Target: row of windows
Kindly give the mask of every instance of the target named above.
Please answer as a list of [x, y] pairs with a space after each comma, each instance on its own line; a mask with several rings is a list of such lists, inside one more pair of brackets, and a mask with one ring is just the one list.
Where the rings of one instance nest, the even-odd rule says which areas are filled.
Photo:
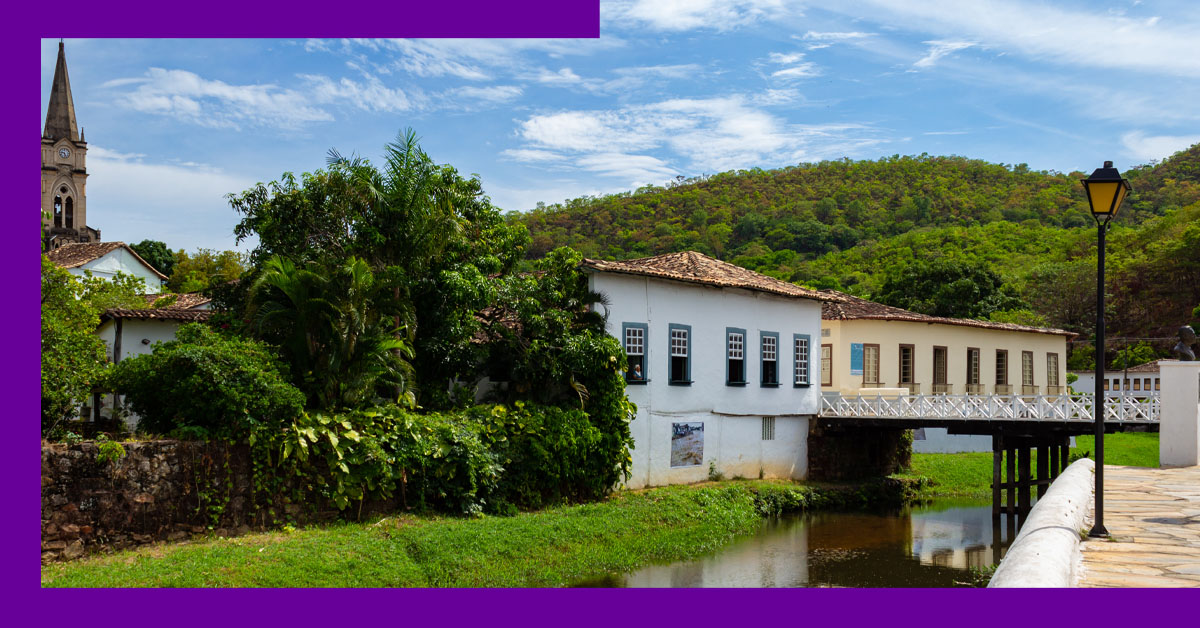
[[[1146, 378], [1135, 378], [1126, 380], [1125, 390], [1142, 391], [1157, 391], [1161, 390], [1160, 385], [1160, 379], [1156, 377], [1154, 378], [1144, 377]], [[1107, 391], [1111, 390], [1116, 391], [1122, 390], [1122, 379], [1118, 378], [1112, 379], [1110, 385], [1110, 380], [1106, 378], [1103, 381], [1103, 390]], [[1153, 388], [1151, 388], [1151, 380], [1153, 380]]]
[[[863, 363], [863, 382], [865, 386], [880, 385], [880, 346], [876, 344], [864, 344]], [[916, 350], [912, 344], [901, 344], [898, 349], [899, 385], [915, 385]], [[947, 392], [938, 387], [948, 387], [947, 347], [935, 346], [932, 351], [934, 392]], [[966, 380], [969, 392], [981, 392], [981, 353], [979, 348], [968, 348], [966, 358]], [[995, 350], [995, 384], [1002, 390], [1008, 386], [1009, 363], [1007, 350]], [[1034, 387], [1034, 353], [1030, 351], [1021, 351], [1021, 382], [1024, 387]], [[1061, 386], [1059, 366], [1059, 355], [1055, 353], [1046, 353], [1047, 386], [1053, 388]], [[832, 361], [825, 356], [832, 352], [826, 348], [831, 345], [822, 345], [822, 384], [831, 385]]]
[[[671, 323], [669, 327], [669, 348], [668, 383], [675, 385], [691, 385], [690, 357], [691, 326]], [[623, 340], [628, 360], [626, 378], [629, 383], [646, 383], [649, 379], [648, 366], [645, 359], [647, 342], [648, 326], [642, 323], [622, 323]], [[725, 341], [726, 365], [726, 386], [746, 386], [747, 334], [745, 328], [726, 328]], [[759, 336], [760, 385], [770, 387], [779, 385], [779, 371], [780, 352], [778, 332], [762, 331]], [[793, 386], [809, 386], [809, 355], [810, 339], [808, 335], [794, 334], [791, 349]]]

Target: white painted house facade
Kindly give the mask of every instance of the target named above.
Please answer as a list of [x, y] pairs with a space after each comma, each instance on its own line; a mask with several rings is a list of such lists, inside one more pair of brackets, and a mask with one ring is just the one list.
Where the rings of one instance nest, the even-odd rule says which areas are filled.
[[122, 242], [94, 242], [92, 243], [67, 243], [47, 253], [50, 261], [79, 277], [89, 273], [93, 276], [111, 280], [119, 273], [143, 279], [146, 294], [161, 292], [169, 277], [160, 272], [142, 258], [130, 247]]
[[607, 296], [607, 331], [622, 342], [629, 357], [627, 396], [639, 408], [631, 426], [634, 442], [630, 488], [702, 481], [709, 477], [710, 468], [729, 477], [769, 477], [803, 479], [807, 473], [807, 441], [810, 418], [818, 414], [820, 398], [817, 355], [821, 322], [821, 300], [834, 298], [690, 251], [618, 262], [585, 259], [591, 289]]

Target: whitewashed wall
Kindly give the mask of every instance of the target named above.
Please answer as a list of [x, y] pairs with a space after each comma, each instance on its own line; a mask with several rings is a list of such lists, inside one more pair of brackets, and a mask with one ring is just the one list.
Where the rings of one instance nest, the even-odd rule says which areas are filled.
[[[591, 288], [608, 296], [608, 332], [622, 341], [622, 323], [647, 323], [645, 385], [629, 385], [626, 393], [639, 410], [631, 428], [634, 439], [633, 474], [627, 484], [631, 488], [701, 481], [708, 477], [711, 462], [725, 477], [806, 477], [808, 418], [819, 411], [819, 378], [820, 302], [744, 290], [709, 286], [612, 273], [591, 272]], [[670, 467], [673, 423], [704, 422], [703, 463], [688, 467]], [[691, 325], [691, 386], [668, 385], [669, 324]], [[745, 387], [726, 386], [726, 327], [746, 329]], [[779, 332], [779, 387], [761, 387], [760, 331]], [[792, 341], [794, 333], [809, 334], [810, 387], [793, 387]], [[762, 417], [776, 416], [774, 440], [762, 440]]]
[[84, 277], [84, 271], [90, 271], [93, 276], [111, 280], [119, 272], [143, 279], [146, 294], [161, 292], [166, 282], [148, 268], [125, 248], [118, 248], [97, 259], [75, 268], [67, 269], [73, 274]]
[[[115, 357], [121, 360], [140, 355], [152, 353], [154, 344], [174, 340], [176, 332], [183, 322], [172, 320], [162, 320], [124, 319], [121, 326], [122, 334], [120, 356], [113, 356], [117, 326], [115, 320], [108, 320], [102, 323], [96, 333], [106, 343], [106, 353], [111, 362]], [[113, 395], [103, 395], [101, 415], [106, 418], [110, 417], [113, 405]], [[126, 422], [130, 429], [135, 428], [139, 417], [135, 414], [129, 413], [126, 417]]]

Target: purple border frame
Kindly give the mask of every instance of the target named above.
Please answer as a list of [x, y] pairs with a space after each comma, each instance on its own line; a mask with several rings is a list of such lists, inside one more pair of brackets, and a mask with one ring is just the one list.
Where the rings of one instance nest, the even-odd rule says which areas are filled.
[[[16, 405], [6, 414], [19, 446], [0, 458], [15, 504], [0, 524], [6, 543], [4, 572], [8, 625], [59, 624], [76, 618], [90, 625], [139, 625], [145, 623], [209, 627], [218, 622], [238, 625], [247, 620], [291, 620], [300, 625], [372, 619], [390, 622], [425, 621], [454, 624], [483, 621], [488, 625], [568, 624], [572, 625], [655, 624], [665, 626], [692, 619], [700, 625], [739, 624], [775, 619], [787, 622], [872, 623], [889, 626], [954, 622], [990, 626], [1020, 622], [1163, 619], [1161, 612], [1200, 599], [1183, 591], [1141, 591], [817, 590], [585, 590], [265, 590], [41, 590], [40, 585], [40, 467], [40, 451], [29, 444], [39, 442], [38, 411], [37, 255], [32, 212], [19, 221], [17, 207], [39, 202], [25, 170], [32, 170], [32, 152], [5, 150], [3, 160], [13, 194], [4, 215], [5, 226], [16, 226], [15, 245], [0, 248], [10, 279], [10, 307], [0, 309], [11, 358], [0, 365]], [[118, 4], [65, 0], [47, 4], [25, 4], [7, 9], [6, 48], [9, 74], [27, 95], [3, 103], [9, 118], [27, 121], [3, 126], [4, 145], [20, 147], [31, 141], [21, 129], [42, 125], [38, 40], [43, 37], [260, 37], [358, 36], [363, 37], [599, 37], [599, 0], [522, 0], [518, 3], [477, 0], [444, 0], [440, 3], [367, 1], [356, 3], [348, 14], [329, 13], [327, 4], [299, 2], [277, 7], [269, 3], [214, 0], [200, 4], [173, 5], [137, 0]], [[46, 19], [45, 14], [71, 16], [67, 19]]]

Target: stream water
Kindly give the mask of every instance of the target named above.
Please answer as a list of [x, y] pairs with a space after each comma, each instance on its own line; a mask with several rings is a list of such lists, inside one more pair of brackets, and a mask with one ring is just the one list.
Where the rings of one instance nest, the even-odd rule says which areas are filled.
[[970, 581], [970, 569], [997, 564], [1016, 531], [1003, 516], [994, 530], [990, 504], [946, 501], [889, 512], [826, 512], [787, 517], [765, 523], [758, 534], [735, 542], [718, 553], [694, 560], [665, 565], [653, 565], [631, 573], [604, 575], [578, 585], [597, 587], [952, 587]]

